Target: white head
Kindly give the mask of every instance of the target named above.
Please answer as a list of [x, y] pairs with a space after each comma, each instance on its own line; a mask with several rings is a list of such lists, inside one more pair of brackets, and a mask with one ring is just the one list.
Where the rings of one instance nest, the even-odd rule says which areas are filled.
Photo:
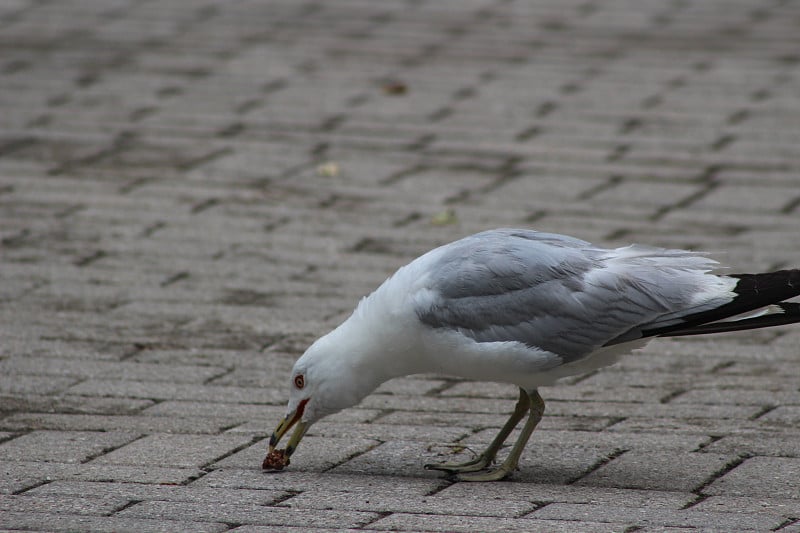
[[292, 427], [297, 425], [285, 449], [286, 456], [291, 455], [310, 425], [322, 418], [358, 403], [387, 378], [379, 370], [381, 365], [372, 365], [368, 362], [374, 358], [364, 343], [348, 342], [348, 336], [343, 332], [344, 325], [318, 340], [295, 362], [290, 378], [290, 396], [287, 414], [270, 437], [270, 452], [274, 449], [283, 435]]
[[407, 269], [402, 269], [372, 294], [361, 301], [351, 316], [340, 326], [311, 345], [295, 364], [290, 377], [290, 397], [287, 414], [272, 434], [269, 447], [271, 453], [281, 438], [291, 427], [296, 426], [284, 452], [285, 457], [290, 456], [310, 425], [322, 418], [358, 403], [382, 383], [391, 378], [422, 371], [413, 354], [419, 354], [420, 346], [416, 335], [408, 333], [417, 321], [416, 315], [398, 290], [406, 287], [398, 275]]

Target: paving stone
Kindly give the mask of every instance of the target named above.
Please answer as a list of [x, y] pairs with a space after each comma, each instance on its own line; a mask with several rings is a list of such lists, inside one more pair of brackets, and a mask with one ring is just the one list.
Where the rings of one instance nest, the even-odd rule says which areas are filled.
[[270, 389], [188, 384], [111, 380], [98, 380], [85, 381], [69, 389], [70, 394], [93, 396], [97, 395], [167, 400], [212, 400], [226, 402], [238, 402], [283, 403], [285, 399], [285, 392]]
[[[484, 413], [458, 413], [398, 411], [381, 416], [378, 421], [387, 424], [407, 425], [412, 424], [421, 424], [426, 427], [440, 426], [451, 427], [467, 427], [477, 430], [485, 428], [500, 428], [503, 424], [509, 413], [488, 414]], [[540, 429], [555, 430], [598, 431], [607, 427], [619, 419], [607, 417], [553, 416], [545, 416], [540, 424]]]
[[721, 438], [703, 448], [703, 452], [729, 454], [791, 457], [800, 458], [800, 444], [798, 440], [800, 436], [796, 430], [796, 426], [790, 426], [787, 431], [774, 435], [769, 435], [762, 432], [749, 432], [745, 435], [728, 435]]
[[0, 493], [7, 494], [17, 493], [38, 485], [59, 476], [72, 476], [78, 472], [78, 465], [74, 464], [31, 462], [26, 463], [15, 461], [2, 461], [0, 465]]
[[[325, 471], [338, 464], [347, 461], [350, 457], [359, 455], [377, 445], [379, 441], [363, 438], [340, 438], [307, 436], [301, 442], [296, 451], [292, 456], [290, 468], [294, 470], [316, 472]], [[260, 469], [262, 463], [266, 454], [268, 439], [264, 439], [212, 465], [215, 468], [227, 468]]]
[[153, 404], [152, 400], [124, 398], [89, 398], [69, 395], [47, 396], [22, 394], [10, 396], [0, 396], [0, 410], [9, 413], [23, 413], [27, 414], [36, 413], [113, 414], [127, 414], [136, 412]]
[[692, 510], [703, 511], [737, 513], [747, 513], [772, 514], [783, 520], [798, 516], [799, 499], [784, 499], [772, 497], [768, 498], [724, 496], [711, 496], [692, 506]]
[[47, 513], [73, 515], [110, 515], [127, 504], [127, 500], [120, 496], [108, 495], [102, 498], [87, 498], [65, 497], [58, 495], [37, 495], [25, 494], [23, 495], [0, 495], [0, 510], [4, 513], [10, 512]]
[[8, 375], [0, 376], [0, 394], [34, 394], [39, 395], [54, 394], [62, 391], [74, 384], [77, 380], [70, 378], [58, 378], [38, 376]]
[[760, 457], [756, 456], [748, 459], [704, 489], [706, 493], [713, 495], [785, 498], [796, 498], [800, 493], [798, 471], [800, 467], [800, 460], [794, 458], [772, 457]]
[[181, 484], [200, 476], [200, 471], [196, 469], [187, 469], [152, 467], [145, 468], [115, 465], [98, 465], [87, 463], [82, 465], [62, 463], [53, 463], [21, 461], [1, 461], [0, 466], [0, 493], [16, 493], [40, 485], [45, 482], [61, 479], [93, 481], [113, 481], [135, 483], [168, 484]]
[[[574, 531], [575, 520], [547, 520], [500, 518], [492, 517], [440, 516], [422, 514], [412, 514], [394, 513], [389, 516], [381, 519], [369, 525], [371, 529], [395, 531], [431, 531], [468, 532], [479, 530], [506, 532], [516, 532], [541, 530], [552, 531]], [[595, 522], [588, 520], [581, 520], [580, 525], [581, 529], [590, 532], [607, 532], [610, 524]]]
[[98, 457], [92, 461], [99, 464], [154, 466], [183, 468], [200, 467], [249, 443], [249, 439], [241, 436], [231, 435], [213, 435], [155, 434], [146, 436], [111, 452]]
[[287, 492], [276, 490], [248, 490], [239, 488], [235, 490], [216, 487], [210, 488], [193, 486], [190, 490], [181, 485], [145, 484], [137, 483], [72, 481], [54, 481], [27, 491], [25, 495], [50, 496], [59, 496], [92, 499], [96, 498], [103, 499], [115, 498], [127, 501], [158, 501], [221, 502], [269, 505], [288, 496]]
[[796, 194], [796, 189], [789, 187], [785, 188], [779, 187], [764, 187], [759, 190], [759, 201], [756, 205], [752, 202], [753, 194], [753, 188], [734, 185], [729, 185], [702, 198], [696, 204], [698, 208], [711, 210], [720, 209], [727, 211], [734, 209], [738, 211], [764, 211], [773, 212], [778, 211]]
[[[570, 387], [565, 384], [551, 387], [543, 388], [541, 392], [548, 405], [552, 402], [558, 400], [589, 401], [606, 400], [616, 402], [631, 402], [650, 403], [660, 396], [650, 388], [631, 387], [623, 385], [611, 389], [604, 387], [597, 387], [584, 382]], [[459, 396], [483, 398], [501, 398], [515, 402], [518, 394], [514, 387], [506, 384], [470, 382], [461, 382], [449, 387], [440, 394], [444, 396]], [[662, 394], [666, 397], [671, 391], [665, 387]]]
[[79, 463], [84, 462], [111, 449], [117, 448], [137, 439], [140, 435], [134, 432], [126, 431], [35, 431], [0, 444], [0, 461], [35, 461], [65, 463]]
[[245, 470], [226, 468], [216, 469], [194, 482], [193, 486], [217, 488], [230, 488], [266, 490], [283, 490], [301, 492], [317, 490], [328, 493], [340, 491], [345, 492], [390, 495], [394, 494], [399, 497], [421, 497], [446, 487], [449, 483], [445, 480], [427, 479], [413, 477], [405, 478], [399, 484], [396, 476], [369, 476], [361, 474], [343, 474], [328, 472], [323, 476], [316, 472], [304, 472], [293, 467], [276, 474], [263, 472], [255, 469]]
[[796, 405], [779, 405], [762, 416], [758, 419], [779, 426], [784, 426], [790, 428], [796, 427], [800, 421], [800, 406]]
[[613, 523], [657, 527], [677, 527], [714, 528], [740, 530], [761, 530], [777, 527], [782, 521], [767, 513], [753, 514], [738, 513], [730, 514], [705, 511], [652, 509], [646, 508], [637, 509], [622, 507], [561, 503], [553, 503], [528, 516], [535, 518], [553, 520], [588, 520]]
[[269, 507], [257, 505], [213, 503], [175, 502], [150, 501], [136, 504], [117, 513], [116, 517], [150, 518], [180, 520], [185, 520], [191, 517], [195, 520], [220, 521], [242, 524], [242, 523], [279, 526], [296, 524], [300, 522], [309, 527], [334, 527], [338, 528], [357, 527], [372, 521], [379, 516], [375, 513], [332, 510], [317, 510], [310, 512], [305, 509], [293, 509], [282, 507]]
[[[192, 419], [227, 417], [228, 425], [241, 421], [245, 423], [235, 429], [244, 432], [257, 432], [271, 431], [281, 418], [286, 415], [286, 405], [273, 405], [238, 403], [190, 401], [162, 401], [142, 412], [148, 416], [169, 418], [177, 416]], [[325, 418], [324, 422], [339, 423], [355, 423], [368, 422], [378, 416], [380, 411], [354, 408], [344, 410]]]
[[646, 507], [650, 508], [681, 509], [696, 499], [696, 495], [686, 492], [661, 491], [615, 488], [606, 488], [591, 486], [552, 484], [516, 480], [516, 477], [510, 481], [498, 482], [492, 485], [491, 494], [487, 495], [485, 487], [479, 484], [465, 483], [454, 483], [436, 494], [439, 496], [451, 498], [474, 497], [481, 497], [489, 499], [529, 501], [536, 502], [541, 505], [557, 502], [590, 504], [639, 508]]
[[800, 522], [799, 524], [797, 520], [787, 520], [787, 525], [783, 526], [782, 530], [787, 532], [788, 533], [797, 533], [800, 529]]
[[[346, 532], [351, 533], [357, 531], [364, 531], [364, 529], [347, 529], [324, 527], [310, 528], [303, 526], [282, 526], [280, 530], [289, 533], [327, 533]], [[244, 525], [230, 530], [230, 531], [238, 533], [270, 533], [275, 530], [273, 526]]]
[[181, 350], [153, 349], [142, 351], [131, 357], [137, 361], [163, 364], [182, 365], [202, 365], [239, 368], [261, 368], [269, 370], [277, 374], [288, 376], [295, 359], [299, 354], [289, 357], [284, 354], [280, 357], [266, 355], [259, 351], [254, 351], [250, 349], [244, 348], [240, 349], [198, 349]]
[[683, 419], [675, 418], [643, 418], [632, 418], [621, 421], [608, 428], [608, 432], [636, 433], [645, 432], [653, 434], [669, 434], [682, 433], [694, 435], [721, 435], [732, 434], [740, 431], [758, 428], [764, 431], [770, 428], [758, 423], [754, 424], [746, 419], [730, 419], [696, 418]]
[[[660, 432], [596, 432], [555, 430], [541, 431], [537, 429], [533, 433], [528, 446], [532, 450], [539, 448], [562, 448], [614, 450], [665, 451], [678, 453], [685, 452], [690, 452], [708, 444], [712, 440], [704, 436], [666, 433]], [[494, 430], [484, 430], [463, 441], [472, 445], [480, 443], [488, 444], [497, 432]], [[516, 432], [509, 437], [508, 445], [517, 436]]]
[[735, 456], [711, 454], [689, 453], [667, 453], [630, 451], [605, 464], [577, 482], [585, 486], [624, 487], [628, 488], [690, 492], [701, 486], [708, 480], [712, 480], [717, 473], [725, 470], [727, 466], [735, 461]]
[[35, 513], [11, 511], [3, 514], [2, 525], [10, 529], [52, 531], [107, 531], [139, 533], [206, 532], [212, 533], [225, 531], [229, 529], [228, 524], [221, 523], [193, 521], [188, 519], [174, 520], [127, 518], [121, 518], [114, 516], [90, 516], [72, 515], [64, 513]]
[[761, 409], [757, 406], [700, 405], [692, 404], [665, 404], [614, 402], [582, 402], [554, 401], [546, 404], [545, 416], [551, 411], [556, 415], [562, 415], [570, 413], [580, 414], [584, 416], [605, 416], [625, 418], [650, 417], [673, 417], [681, 419], [692, 418], [720, 418], [731, 419], [740, 418], [745, 419], [757, 415]]
[[406, 496], [401, 499], [392, 494], [386, 494], [341, 492], [329, 493], [317, 491], [308, 491], [288, 499], [282, 504], [293, 508], [366, 510], [384, 513], [393, 513], [397, 512], [452, 515], [452, 510], [457, 507], [461, 509], [460, 514], [474, 516], [520, 516], [534, 509], [536, 504], [519, 500], [514, 501], [488, 500], [483, 497], [467, 498], [453, 498], [436, 496], [410, 497]]
[[[714, 389], [698, 389], [684, 392], [672, 400], [669, 404], [702, 404], [711, 405], [718, 404], [770, 406], [777, 403], [788, 404], [800, 402], [800, 392], [795, 391], [744, 390]], [[782, 410], [778, 413], [771, 416], [771, 420], [779, 420], [782, 412], [791, 412], [794, 406], [788, 405], [782, 405], [777, 408]], [[770, 416], [772, 412], [765, 414]]]
[[[339, 474], [397, 475], [428, 478], [435, 477], [441, 477], [441, 473], [424, 469], [424, 465], [428, 463], [442, 462], [442, 455], [452, 453], [453, 445], [445, 443], [428, 443], [416, 441], [392, 440], [376, 446], [348, 461], [335, 467], [332, 472]], [[463, 445], [455, 445], [457, 449], [463, 449]]]
[[217, 433], [231, 426], [233, 421], [229, 418], [202, 418], [198, 417], [188, 418], [149, 416], [115, 416], [72, 414], [26, 414], [14, 414], [0, 422], [4, 428], [13, 430], [32, 429], [64, 430], [71, 431], [109, 431], [113, 430], [146, 433], [170, 432], [185, 433]]

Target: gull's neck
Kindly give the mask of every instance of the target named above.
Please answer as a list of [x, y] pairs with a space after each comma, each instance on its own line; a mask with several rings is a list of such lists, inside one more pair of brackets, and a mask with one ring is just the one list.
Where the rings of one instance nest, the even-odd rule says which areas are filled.
[[407, 300], [405, 269], [402, 269], [374, 292], [362, 300], [349, 318], [337, 328], [326, 336], [326, 340], [335, 351], [350, 373], [356, 373], [366, 389], [368, 382], [372, 388], [364, 396], [389, 379], [426, 371], [420, 348], [420, 340], [415, 333], [418, 326], [416, 317]]
[[363, 379], [373, 382], [375, 387], [390, 379], [420, 372], [416, 339], [408, 333], [415, 330], [403, 326], [400, 322], [405, 319], [398, 314], [387, 312], [385, 306], [373, 305], [379, 303], [364, 300], [349, 318], [329, 335], [331, 341], [337, 344], [337, 350], [347, 361], [354, 371], [358, 371]]

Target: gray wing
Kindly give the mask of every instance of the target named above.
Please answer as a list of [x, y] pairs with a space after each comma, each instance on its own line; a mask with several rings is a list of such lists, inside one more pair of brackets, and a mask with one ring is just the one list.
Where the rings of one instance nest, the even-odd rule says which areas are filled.
[[431, 258], [427, 287], [434, 296], [416, 308], [418, 319], [431, 327], [453, 329], [479, 342], [516, 341], [557, 354], [566, 362], [577, 360], [624, 334], [636, 338], [630, 331], [660, 320], [679, 320], [680, 315], [697, 309], [697, 305], [691, 302], [701, 278], [717, 278], [704, 273], [715, 263], [690, 252], [640, 247], [606, 250], [576, 239], [524, 230], [496, 230], [475, 235], [448, 245], [438, 255]]

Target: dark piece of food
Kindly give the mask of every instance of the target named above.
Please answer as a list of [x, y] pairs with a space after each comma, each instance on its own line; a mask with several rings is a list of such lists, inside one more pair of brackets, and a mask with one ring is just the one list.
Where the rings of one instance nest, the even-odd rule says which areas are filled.
[[269, 451], [262, 464], [262, 469], [281, 470], [288, 465], [290, 461], [284, 450], [276, 449]]
[[382, 88], [385, 94], [395, 96], [405, 95], [408, 91], [408, 87], [403, 81], [397, 80], [388, 80], [382, 84]]

